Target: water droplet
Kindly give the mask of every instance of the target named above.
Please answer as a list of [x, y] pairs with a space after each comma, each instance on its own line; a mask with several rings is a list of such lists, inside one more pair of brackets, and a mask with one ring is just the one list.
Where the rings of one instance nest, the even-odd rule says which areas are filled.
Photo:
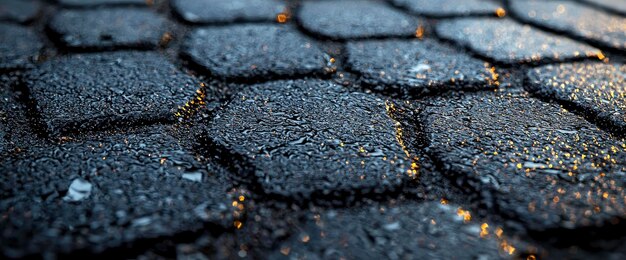
[[83, 200], [89, 197], [93, 185], [87, 181], [80, 179], [76, 179], [74, 180], [73, 180], [69, 187], [67, 194], [64, 198], [65, 201], [69, 201], [74, 202]]

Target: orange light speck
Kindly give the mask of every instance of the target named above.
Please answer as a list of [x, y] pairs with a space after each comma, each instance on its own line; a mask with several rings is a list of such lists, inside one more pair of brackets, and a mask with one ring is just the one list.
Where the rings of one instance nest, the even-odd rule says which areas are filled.
[[498, 17], [502, 17], [506, 16], [506, 10], [502, 8], [498, 8], [497, 10], [496, 8], [496, 14]]
[[279, 13], [276, 17], [276, 21], [279, 23], [286, 23], [288, 19], [288, 15], [284, 13]]

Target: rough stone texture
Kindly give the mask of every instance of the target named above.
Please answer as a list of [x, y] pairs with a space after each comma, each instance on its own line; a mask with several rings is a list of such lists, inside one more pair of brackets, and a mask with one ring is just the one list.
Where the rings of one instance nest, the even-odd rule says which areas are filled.
[[581, 2], [585, 2], [592, 5], [602, 8], [607, 11], [610, 11], [618, 13], [622, 15], [626, 15], [626, 2], [622, 1], [608, 0], [580, 0]]
[[167, 32], [167, 20], [154, 12], [150, 10], [135, 8], [113, 8], [109, 9], [85, 10], [71, 10], [61, 11], [53, 17], [49, 25], [50, 30], [55, 34], [53, 40], [57, 41], [65, 47], [73, 49], [96, 49], [100, 50], [104, 49], [127, 48], [153, 48], [157, 46], [165, 33]]
[[0, 21], [11, 21], [21, 23], [25, 23], [30, 21], [34, 19], [41, 10], [41, 5], [38, 1], [30, 0], [0, 0]]
[[9, 138], [10, 137], [13, 125], [12, 124], [14, 120], [16, 107], [18, 107], [18, 105], [15, 98], [17, 94], [12, 91], [12, 85], [15, 81], [15, 78], [10, 75], [0, 75], [0, 156], [2, 155], [10, 149]]
[[[442, 205], [435, 202], [419, 203], [399, 203], [377, 204], [348, 209], [326, 210], [311, 214], [295, 235], [280, 246], [280, 252], [276, 252], [273, 258], [280, 259], [284, 258], [297, 259], [305, 257], [310, 259], [455, 259], [460, 251], [466, 259], [501, 259], [499, 246], [502, 242], [492, 233], [497, 227], [485, 228], [481, 239], [481, 223], [464, 223], [464, 214], [458, 214], [459, 207], [451, 205]], [[440, 244], [436, 241], [447, 241]]]
[[[3, 219], [0, 223], [2, 252], [7, 256], [18, 257], [30, 254], [67, 253], [82, 250], [92, 253], [134, 242], [178, 234], [203, 228], [204, 223], [213, 229], [230, 227], [233, 222], [233, 211], [239, 211], [231, 205], [232, 198], [238, 195], [228, 193], [228, 185], [209, 175], [205, 167], [189, 153], [183, 150], [176, 140], [167, 134], [167, 129], [157, 127], [134, 132], [96, 137], [48, 146], [32, 147], [27, 152], [15, 157], [3, 158], [0, 168], [1, 190], [0, 209], [3, 213]], [[203, 177], [200, 182], [184, 179], [186, 174], [198, 174]]]
[[29, 28], [16, 25], [0, 23], [0, 71], [5, 70], [9, 70], [22, 69], [32, 67], [32, 63], [36, 58], [43, 46], [38, 35], [37, 35]]
[[346, 48], [348, 55], [347, 65], [350, 69], [359, 73], [363, 82], [383, 92], [399, 93], [412, 96], [430, 92], [460, 89], [479, 89], [494, 88], [498, 77], [491, 65], [452, 48], [429, 39], [423, 40], [382, 40], [351, 42], [347, 44]]
[[324, 72], [324, 67], [328, 60], [325, 54], [310, 41], [293, 31], [288, 27], [277, 25], [239, 25], [235, 26], [197, 29], [186, 40], [183, 53], [193, 63], [208, 71], [214, 76], [232, 79], [286, 77]]
[[[626, 51], [626, 17], [611, 14], [577, 3], [569, 1], [538, 1], [530, 0], [528, 1], [511, 1], [511, 11], [523, 20], [530, 23], [563, 33], [569, 34], [578, 38], [582, 38], [594, 43], [618, 50]], [[593, 19], [588, 19], [588, 17], [593, 17]]]
[[491, 0], [441, 0], [437, 1], [425, 0], [393, 0], [392, 3], [397, 6], [408, 9], [411, 12], [420, 15], [431, 17], [443, 17], [466, 16], [477, 16], [496, 15], [496, 9], [503, 7]]
[[282, 1], [272, 0], [255, 1], [247, 0], [233, 0], [229, 1], [215, 0], [173, 0], [171, 4], [176, 13], [186, 21], [193, 23], [218, 23], [241, 22], [266, 21], [272, 21], [276, 20], [277, 15], [285, 11], [286, 6]]
[[348, 1], [305, 1], [302, 6], [298, 16], [299, 22], [304, 29], [313, 33], [327, 38], [336, 39], [347, 39], [394, 36], [410, 36], [415, 35], [417, 29], [420, 24], [419, 20], [391, 8], [384, 3], [378, 1], [374, 1], [346, 0]]
[[193, 97], [198, 84], [193, 78], [178, 71], [176, 67], [157, 54], [144, 52], [116, 52], [118, 53], [73, 55], [46, 62], [27, 76], [26, 82], [43, 122], [52, 134], [110, 127], [111, 125], [160, 120], [173, 120], [175, 110]]
[[[481, 194], [486, 205], [498, 211], [504, 216], [521, 222], [527, 230], [541, 231], [603, 226], [608, 229], [615, 219], [622, 220], [626, 212], [624, 191], [626, 164], [626, 145], [623, 140], [614, 139], [583, 119], [554, 105], [521, 96], [511, 95], [491, 95], [479, 93], [471, 95], [434, 98], [425, 105], [420, 115], [427, 141], [426, 152], [442, 165], [447, 174]], [[591, 233], [582, 230], [578, 237], [568, 237], [564, 239], [582, 239]]]
[[508, 19], [484, 18], [461, 18], [463, 19], [447, 20], [439, 23], [436, 28], [437, 34], [442, 38], [453, 41], [470, 49], [481, 55], [498, 62], [507, 64], [528, 63], [536, 63], [577, 59], [584, 57], [598, 57], [600, 50], [557, 35], [547, 33], [529, 26], [520, 24]]
[[317, 200], [328, 196], [350, 201], [355, 194], [380, 193], [395, 190], [411, 177], [411, 163], [396, 140], [394, 122], [387, 116], [384, 101], [365, 94], [348, 92], [337, 85], [323, 81], [281, 81], [253, 86], [235, 96], [230, 104], [223, 110], [217, 113], [215, 118], [210, 124], [202, 144], [208, 146], [216, 146], [235, 155], [218, 154], [226, 163], [238, 158], [235, 164], [251, 166], [241, 172], [253, 176], [266, 194], [274, 194], [296, 200], [303, 198]]
[[532, 92], [542, 97], [555, 100], [573, 107], [580, 112], [608, 127], [611, 132], [625, 134], [626, 130], [626, 65], [620, 64], [588, 63], [575, 63], [571, 64], [549, 65], [529, 70], [528, 75], [528, 82], [525, 86]]
[[[149, 0], [56, 0], [63, 5], [77, 7], [92, 7], [96, 6], [117, 5], [146, 5], [155, 1]], [[156, 0], [159, 1], [161, 0]]]

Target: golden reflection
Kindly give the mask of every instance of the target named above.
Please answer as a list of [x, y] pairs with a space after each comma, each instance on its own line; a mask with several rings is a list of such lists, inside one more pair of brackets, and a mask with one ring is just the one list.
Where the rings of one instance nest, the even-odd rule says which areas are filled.
[[415, 33], [415, 37], [419, 39], [423, 39], [425, 32], [425, 30], [423, 26], [421, 25], [419, 25], [416, 30]]
[[500, 8], [496, 9], [496, 15], [501, 18], [505, 16], [506, 16], [506, 10], [503, 8]]

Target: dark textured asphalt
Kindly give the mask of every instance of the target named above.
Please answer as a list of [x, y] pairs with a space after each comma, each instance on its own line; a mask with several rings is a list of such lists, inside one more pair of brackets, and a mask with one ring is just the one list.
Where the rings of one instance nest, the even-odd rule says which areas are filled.
[[626, 133], [626, 27], [625, 4], [610, 0], [471, 0], [424, 1], [420, 0], [235, 0], [231, 1], [161, 0], [0, 0], [0, 258], [29, 258], [250, 259], [508, 259], [626, 259]]

